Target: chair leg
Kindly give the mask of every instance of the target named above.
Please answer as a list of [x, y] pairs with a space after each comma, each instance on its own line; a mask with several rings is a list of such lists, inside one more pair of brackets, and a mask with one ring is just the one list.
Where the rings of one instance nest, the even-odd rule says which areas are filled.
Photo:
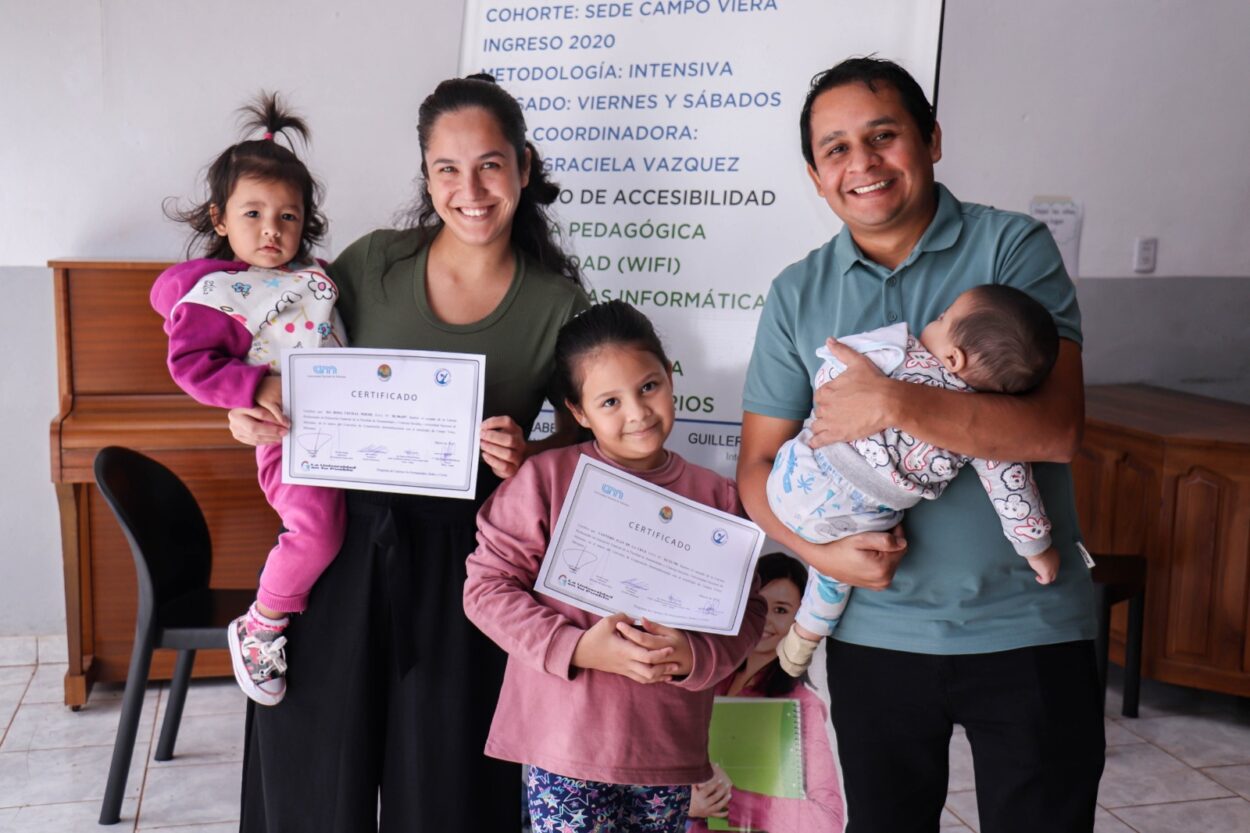
[[1125, 676], [1122, 716], [1137, 718], [1138, 712], [1141, 671], [1142, 645], [1144, 622], [1144, 599], [1145, 593], [1144, 589], [1129, 599], [1128, 623], [1125, 652]]
[[118, 823], [130, 766], [149, 673], [153, 649], [153, 636], [150, 629], [137, 630], [122, 704], [122, 708], [99, 821], [102, 826]]
[[1108, 671], [1110, 620], [1110, 607], [1107, 601], [1107, 589], [1104, 584], [1095, 583], [1096, 635], [1095, 644], [1098, 679], [1104, 705], [1105, 703]]
[[154, 757], [155, 761], [167, 761], [172, 759], [196, 652], [192, 649], [178, 651], [176, 664], [170, 686], [162, 727]]

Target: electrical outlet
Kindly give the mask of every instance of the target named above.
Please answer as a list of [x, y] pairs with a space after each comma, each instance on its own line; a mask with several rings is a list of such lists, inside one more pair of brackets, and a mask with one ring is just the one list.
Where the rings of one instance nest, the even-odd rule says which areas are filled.
[[1154, 273], [1156, 265], [1158, 242], [1157, 237], [1140, 237], [1135, 240], [1133, 259], [1133, 270], [1137, 273]]

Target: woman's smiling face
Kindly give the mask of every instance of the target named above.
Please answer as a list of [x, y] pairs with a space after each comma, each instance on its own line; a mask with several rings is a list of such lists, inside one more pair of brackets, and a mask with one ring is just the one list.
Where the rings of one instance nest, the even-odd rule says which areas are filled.
[[788, 578], [775, 578], [762, 587], [760, 592], [768, 604], [764, 630], [753, 652], [774, 657], [777, 645], [789, 630], [794, 620], [801, 601], [802, 589], [798, 587]]
[[442, 114], [433, 124], [425, 150], [426, 181], [434, 208], [448, 230], [461, 243], [472, 246], [488, 245], [509, 239], [513, 217], [529, 175], [529, 150], [519, 164], [514, 149], [508, 142], [494, 117], [482, 107], [472, 106]]

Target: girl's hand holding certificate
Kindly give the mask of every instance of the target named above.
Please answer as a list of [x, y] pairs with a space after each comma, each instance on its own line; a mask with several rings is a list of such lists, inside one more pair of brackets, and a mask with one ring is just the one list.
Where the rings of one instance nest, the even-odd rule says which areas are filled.
[[689, 675], [693, 665], [693, 655], [687, 635], [682, 630], [662, 625], [643, 618], [640, 627], [629, 625], [618, 626], [618, 631], [627, 639], [642, 647], [652, 651], [660, 651], [669, 649], [673, 652], [667, 656], [673, 667], [672, 674], [675, 678]]
[[626, 614], [618, 613], [603, 618], [586, 631], [578, 642], [572, 658], [572, 665], [579, 668], [598, 670], [619, 675], [644, 684], [670, 681], [675, 677], [689, 673], [692, 663], [689, 644], [682, 632], [644, 621], [644, 627], [649, 626], [669, 633], [663, 635], [638, 632]]

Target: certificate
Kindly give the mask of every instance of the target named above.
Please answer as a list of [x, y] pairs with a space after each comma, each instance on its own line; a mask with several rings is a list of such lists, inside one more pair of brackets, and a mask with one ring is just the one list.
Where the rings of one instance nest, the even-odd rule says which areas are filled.
[[733, 636], [739, 630], [759, 554], [764, 542], [764, 532], [752, 522], [695, 502], [583, 455], [580, 459], [535, 584], [536, 591], [583, 610], [605, 616], [620, 612], [683, 629]]
[[292, 426], [283, 441], [283, 483], [473, 499], [476, 491], [480, 426], [483, 412], [485, 355], [420, 351], [384, 351], [360, 348], [293, 349], [283, 353], [283, 400]]

